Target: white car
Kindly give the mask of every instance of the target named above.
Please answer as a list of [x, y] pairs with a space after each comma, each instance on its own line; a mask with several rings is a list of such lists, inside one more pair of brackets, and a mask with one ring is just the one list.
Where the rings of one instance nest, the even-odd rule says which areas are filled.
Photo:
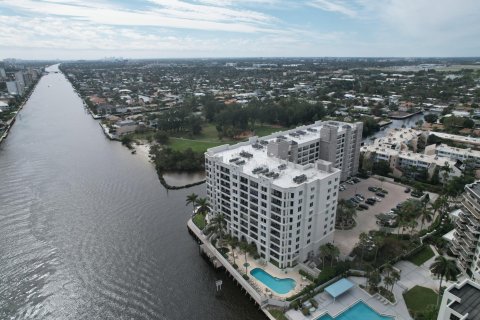
[[374, 198], [377, 202], [381, 202], [382, 200], [382, 199], [378, 197], [374, 197]]

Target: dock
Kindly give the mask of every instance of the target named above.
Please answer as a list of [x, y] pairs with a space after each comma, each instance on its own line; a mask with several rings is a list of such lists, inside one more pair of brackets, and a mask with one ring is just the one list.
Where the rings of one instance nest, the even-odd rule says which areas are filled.
[[204, 254], [210, 261], [215, 268], [216, 269], [224, 269], [231, 277], [259, 307], [267, 317], [268, 319], [275, 320], [275, 318], [268, 312], [267, 307], [269, 306], [287, 308], [290, 304], [290, 302], [273, 299], [264, 294], [261, 294], [254, 289], [243, 277], [221, 254], [210, 242], [198, 227], [193, 222], [190, 218], [187, 223], [187, 227], [190, 234], [198, 241], [200, 252]]

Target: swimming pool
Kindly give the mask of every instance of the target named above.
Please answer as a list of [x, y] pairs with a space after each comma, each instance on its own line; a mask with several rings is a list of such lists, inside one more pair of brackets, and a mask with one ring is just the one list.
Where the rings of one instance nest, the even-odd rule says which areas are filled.
[[360, 301], [349, 308], [345, 311], [340, 314], [336, 317], [332, 317], [327, 313], [316, 320], [394, 320], [394, 317], [387, 316], [383, 316], [379, 314], [362, 301]]
[[282, 278], [284, 279], [274, 277], [262, 269], [260, 268], [255, 268], [249, 273], [254, 277], [276, 293], [281, 294], [285, 294], [289, 292], [294, 289], [296, 284], [295, 280], [288, 278]]

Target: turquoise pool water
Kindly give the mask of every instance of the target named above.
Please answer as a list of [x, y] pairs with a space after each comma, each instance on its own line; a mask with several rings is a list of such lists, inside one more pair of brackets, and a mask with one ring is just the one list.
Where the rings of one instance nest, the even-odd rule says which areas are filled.
[[328, 314], [324, 315], [316, 320], [394, 320], [394, 317], [384, 316], [380, 315], [366, 304], [364, 302], [360, 301], [345, 311], [340, 314], [336, 317], [332, 317]]
[[251, 270], [250, 274], [258, 280], [268, 287], [273, 291], [279, 294], [285, 294], [289, 292], [294, 289], [296, 284], [295, 280], [288, 278], [282, 278], [284, 279], [274, 277], [262, 269], [260, 268], [256, 268]]

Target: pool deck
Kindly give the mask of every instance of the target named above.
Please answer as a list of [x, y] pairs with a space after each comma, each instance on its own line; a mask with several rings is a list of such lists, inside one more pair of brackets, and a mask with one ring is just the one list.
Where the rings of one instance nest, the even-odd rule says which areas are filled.
[[[263, 262], [259, 259], [254, 261], [253, 257], [247, 254], [247, 261], [249, 265], [248, 270], [249, 281], [255, 288], [259, 292], [267, 295], [271, 298], [282, 300], [299, 292], [306, 286], [312, 283], [300, 275], [298, 267], [292, 268], [280, 269], [268, 262]], [[256, 268], [260, 268], [267, 272], [272, 276], [278, 278], [292, 278], [296, 283], [295, 289], [285, 294], [279, 294], [269, 288], [250, 274], [250, 271]], [[234, 249], [236, 262], [239, 272], [245, 273], [245, 269], [244, 265], [245, 261], [244, 253], [238, 249]], [[233, 259], [231, 251], [228, 255], [228, 259], [233, 265]]]
[[385, 316], [393, 316], [397, 320], [410, 320], [411, 318], [406, 308], [399, 304], [393, 305], [389, 303], [385, 304], [380, 301], [375, 297], [371, 296], [359, 287], [358, 284], [364, 284], [366, 279], [359, 277], [349, 277], [348, 279], [357, 285], [344, 294], [335, 300], [327, 293], [323, 292], [315, 296], [314, 298], [318, 303], [319, 305], [316, 311], [309, 316], [304, 316], [301, 311], [289, 310], [286, 314], [289, 320], [311, 320], [316, 319], [328, 312], [333, 318], [354, 304], [361, 300], [378, 313]]

